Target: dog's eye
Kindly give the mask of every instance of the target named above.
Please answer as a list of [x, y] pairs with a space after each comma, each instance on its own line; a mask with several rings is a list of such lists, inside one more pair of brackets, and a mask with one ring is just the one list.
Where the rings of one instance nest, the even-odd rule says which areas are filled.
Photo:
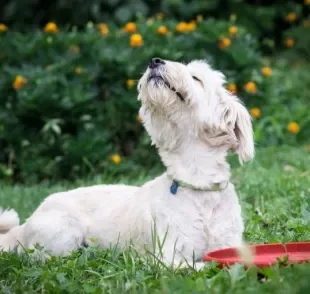
[[201, 83], [202, 85], [202, 81], [195, 76], [192, 76], [193, 79]]

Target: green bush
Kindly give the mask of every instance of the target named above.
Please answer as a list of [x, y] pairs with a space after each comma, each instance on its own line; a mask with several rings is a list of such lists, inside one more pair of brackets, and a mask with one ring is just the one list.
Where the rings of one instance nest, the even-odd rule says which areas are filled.
[[[216, 68], [223, 71], [226, 75], [230, 89], [235, 83], [239, 95], [249, 108], [258, 108], [262, 115], [254, 121], [257, 145], [264, 145], [284, 143], [298, 144], [310, 136], [308, 112], [306, 105], [308, 97], [306, 85], [310, 81], [307, 77], [307, 66], [292, 70], [290, 64], [281, 60], [275, 63], [261, 57], [258, 40], [243, 27], [238, 26], [236, 32], [230, 27], [237, 25], [232, 21], [221, 21], [210, 18], [202, 22], [188, 24], [182, 23], [177, 26], [176, 21], [156, 19], [152, 21], [141, 18], [137, 21], [137, 29], [139, 36], [131, 34], [112, 24], [108, 27], [103, 24], [99, 28], [90, 22], [83, 30], [57, 28], [51, 23], [44, 33], [40, 30], [25, 33], [9, 30], [0, 34], [0, 71], [1, 75], [0, 88], [1, 97], [0, 106], [0, 143], [2, 151], [0, 155], [0, 176], [17, 181], [32, 180], [73, 178], [98, 172], [122, 173], [128, 171], [132, 172], [153, 167], [158, 158], [137, 117], [139, 105], [136, 98], [137, 93], [135, 84], [145, 69], [150, 58], [157, 56], [167, 59], [183, 61], [205, 58]], [[297, 121], [301, 131], [296, 135], [290, 134], [286, 128], [291, 121]], [[157, 30], [162, 24], [167, 28], [168, 33], [163, 29], [160, 35]], [[136, 38], [135, 44], [142, 46], [132, 47], [131, 38]], [[259, 116], [256, 112], [252, 110], [253, 116]]]
[[0, 13], [0, 20], [12, 26], [13, 25], [22, 29], [34, 25], [39, 25], [43, 26], [47, 21], [55, 21], [60, 24], [65, 25], [71, 25], [82, 26], [89, 21], [97, 22], [104, 21], [113, 21], [121, 23], [134, 19], [139, 15], [145, 16], [149, 16], [159, 12], [163, 12], [170, 16], [175, 16], [183, 18], [190, 18], [199, 13], [210, 13], [225, 1], [218, 0], [206, 1], [174, 0], [104, 0], [88, 0], [86, 4], [83, 0], [47, 0], [43, 1], [23, 0], [2, 0], [2, 5]]
[[158, 13], [163, 13], [169, 18], [173, 18], [189, 21], [199, 15], [207, 17], [212, 16], [220, 19], [237, 18], [240, 25], [246, 26], [248, 30], [259, 38], [260, 44], [266, 52], [270, 52], [274, 50], [274, 45], [281, 43], [284, 31], [301, 23], [305, 17], [309, 17], [310, 7], [308, 0], [291, 0], [287, 1], [279, 0], [199, 0], [194, 1], [190, 0], [100, 0], [88, 0], [86, 4], [83, 0], [47, 0], [43, 1], [25, 0], [1, 0], [0, 21], [5, 23], [10, 26], [25, 31], [31, 28], [41, 27], [51, 20], [63, 26], [72, 26], [83, 27], [88, 21], [97, 22], [108, 22], [112, 21], [120, 25], [131, 20], [136, 20], [140, 16], [149, 17]]

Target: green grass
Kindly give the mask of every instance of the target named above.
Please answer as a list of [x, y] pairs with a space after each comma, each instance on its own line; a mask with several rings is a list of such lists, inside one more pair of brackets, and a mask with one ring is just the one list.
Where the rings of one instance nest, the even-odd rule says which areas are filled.
[[[144, 293], [148, 292], [169, 293], [310, 293], [310, 264], [287, 266], [279, 265], [262, 270], [253, 267], [247, 270], [240, 265], [236, 265], [229, 269], [219, 270], [215, 263], [208, 264], [204, 270], [198, 272], [193, 269], [174, 270], [161, 266], [159, 262], [149, 256], [147, 259], [130, 251], [120, 252], [115, 249], [103, 251], [92, 248], [86, 248], [65, 258], [53, 258], [44, 264], [31, 261], [29, 252], [20, 256], [4, 253], [0, 254], [0, 293], [126, 293]], [[231, 158], [233, 169], [233, 180], [241, 200], [246, 225], [245, 238], [251, 243], [280, 242], [310, 240], [310, 170], [310, 153], [303, 148], [275, 147], [258, 151], [255, 161], [237, 168], [236, 158]], [[134, 180], [129, 178], [115, 179], [100, 177], [87, 181], [79, 181], [73, 184], [64, 183], [52, 186], [45, 184], [30, 187], [1, 185], [0, 192], [1, 206], [14, 208], [19, 211], [22, 219], [27, 218], [47, 194], [77, 186], [119, 181], [127, 183], [140, 184], [154, 175], [150, 173], [146, 175], [141, 175]]]

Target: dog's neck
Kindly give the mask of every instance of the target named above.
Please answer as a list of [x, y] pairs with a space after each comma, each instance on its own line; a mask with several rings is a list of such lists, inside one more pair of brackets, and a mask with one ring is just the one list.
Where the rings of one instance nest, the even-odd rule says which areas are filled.
[[214, 185], [219, 184], [225, 186], [229, 180], [230, 176], [230, 168], [225, 159], [226, 155], [226, 152], [217, 147], [210, 147], [205, 145], [207, 144], [193, 140], [188, 140], [188, 142], [180, 147], [173, 150], [162, 150], [159, 147], [159, 152], [163, 162], [167, 169], [167, 174], [176, 180], [178, 180], [191, 185], [199, 189], [204, 190], [211, 189]]

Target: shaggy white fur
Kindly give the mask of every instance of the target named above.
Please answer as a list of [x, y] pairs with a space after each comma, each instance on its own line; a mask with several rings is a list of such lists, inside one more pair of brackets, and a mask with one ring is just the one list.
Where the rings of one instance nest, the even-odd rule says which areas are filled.
[[[120, 185], [101, 185], [81, 188], [49, 195], [24, 224], [19, 225], [18, 216], [14, 210], [0, 211], [0, 231], [8, 231], [0, 236], [0, 249], [5, 250], [31, 248], [37, 243], [41, 244], [50, 255], [64, 255], [84, 245], [94, 245], [94, 242], [104, 249], [116, 244], [122, 248], [128, 245], [131, 240], [136, 248], [153, 250], [154, 227], [158, 238], [165, 242], [160, 250], [166, 263], [192, 262], [194, 255], [196, 260], [201, 260], [205, 252], [232, 246], [240, 246], [242, 242], [243, 224], [239, 202], [233, 185], [229, 182], [230, 170], [225, 158], [229, 151], [237, 152], [241, 163], [254, 157], [254, 147], [251, 120], [246, 109], [235, 96], [226, 91], [223, 85], [225, 81], [223, 74], [214, 70], [204, 61], [194, 61], [186, 65], [180, 63], [153, 58], [138, 84], [139, 98], [142, 104], [140, 112], [145, 127], [158, 150], [167, 172], [140, 187]], [[171, 178], [186, 184], [178, 187], [176, 195], [170, 192]]]

